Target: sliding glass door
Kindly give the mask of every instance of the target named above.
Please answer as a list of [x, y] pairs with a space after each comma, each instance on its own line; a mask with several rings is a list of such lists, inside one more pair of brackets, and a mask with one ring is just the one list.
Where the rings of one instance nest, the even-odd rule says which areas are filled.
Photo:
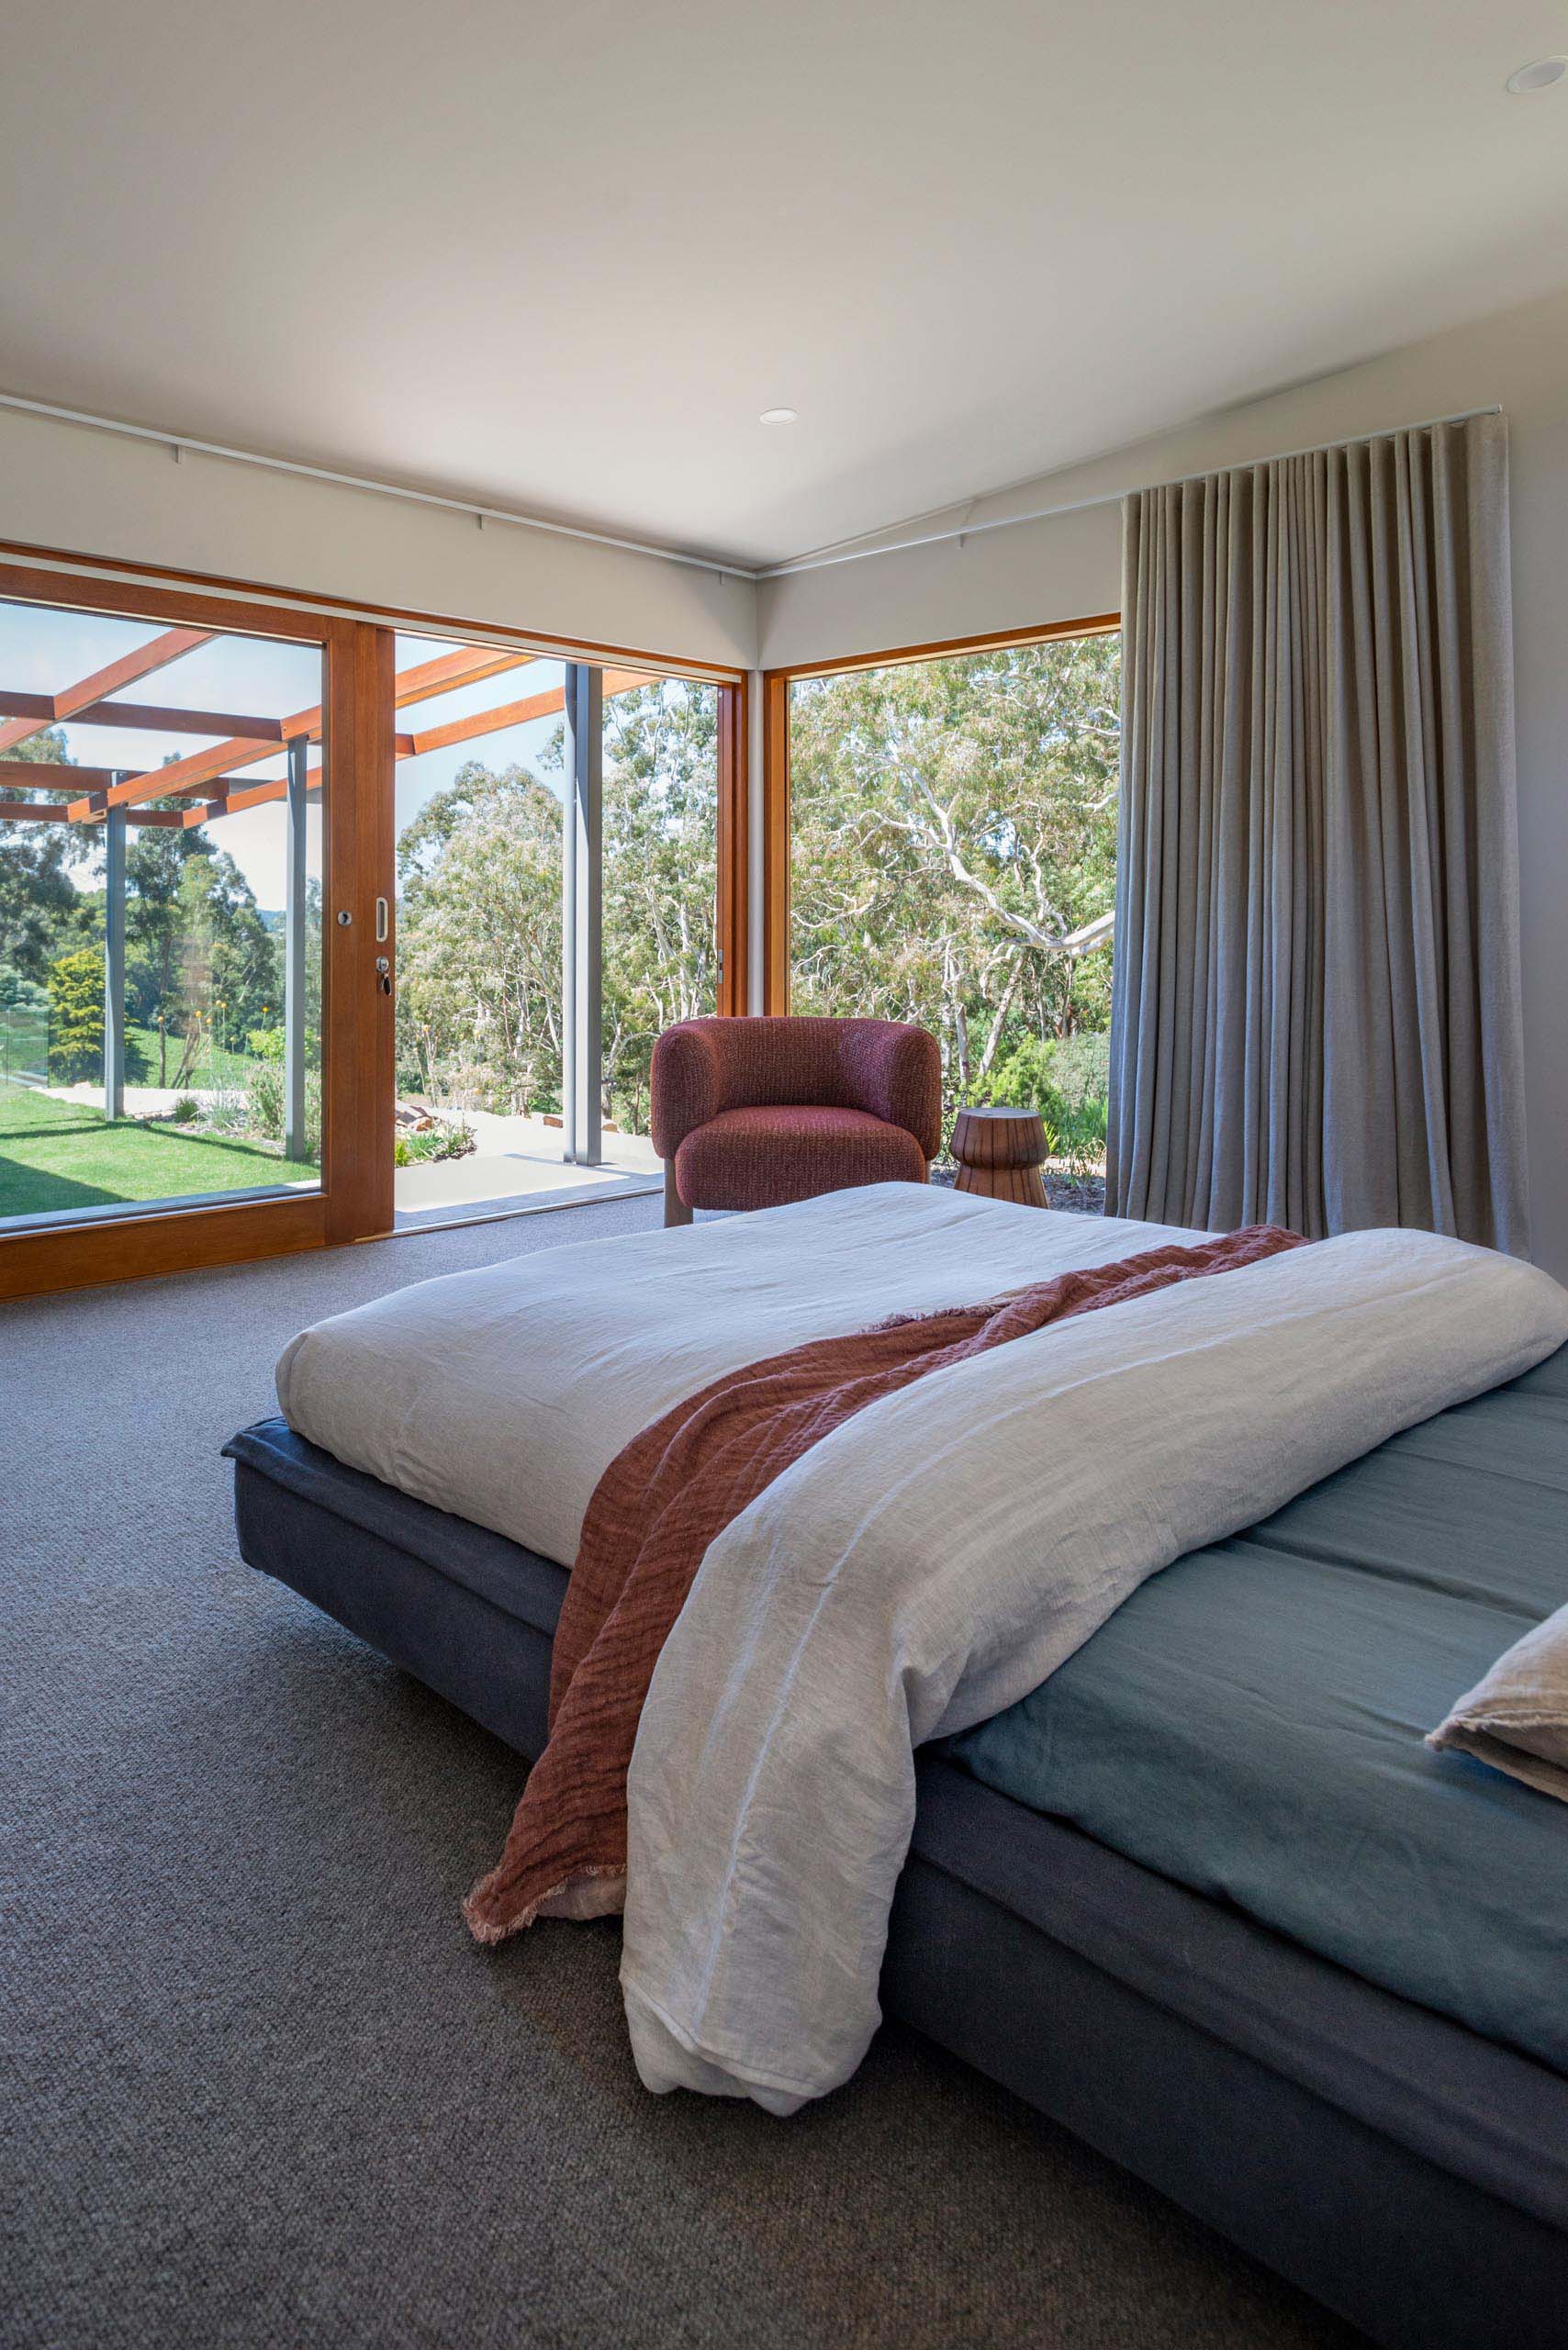
[[327, 782], [320, 748], [321, 647], [9, 602], [0, 603], [0, 677], [11, 681], [0, 742], [0, 1228], [320, 1189], [322, 809]]
[[659, 1181], [649, 1134], [648, 1072], [655, 1038], [674, 1019], [745, 1003], [745, 685], [541, 655], [526, 646], [413, 633], [274, 604], [0, 565], [0, 1296], [300, 1248]]
[[[375, 1188], [353, 1143], [359, 1109], [378, 1067], [373, 874], [379, 730], [375, 709], [378, 631], [248, 605], [8, 572], [0, 597], [0, 1292], [189, 1261], [192, 1253], [265, 1253], [374, 1225]], [[333, 805], [344, 772], [345, 819], [368, 807], [331, 893]], [[342, 1054], [331, 1144], [334, 1048]], [[223, 1214], [193, 1243], [189, 1220]], [[335, 970], [336, 1035], [327, 1012]]]
[[650, 1186], [659, 1176], [648, 1133], [648, 1073], [654, 1042], [662, 1026], [719, 1004], [717, 857], [720, 688], [641, 671], [537, 658], [495, 647], [399, 636], [397, 645], [398, 948], [397, 1203], [400, 1224], [428, 1224]]

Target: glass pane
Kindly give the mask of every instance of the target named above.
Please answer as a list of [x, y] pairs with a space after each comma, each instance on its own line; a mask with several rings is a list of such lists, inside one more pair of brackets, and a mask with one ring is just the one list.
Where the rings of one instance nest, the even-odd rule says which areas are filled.
[[717, 932], [718, 690], [714, 688], [664, 678], [616, 692], [611, 672], [604, 703], [602, 937], [604, 1107], [607, 1136], [619, 1135], [622, 1154], [656, 1167], [648, 1136], [650, 1064], [654, 1043], [663, 1029], [679, 1020], [714, 1013], [717, 1002]]
[[563, 969], [563, 861], [571, 783], [563, 664], [474, 645], [402, 636], [396, 647], [401, 744], [397, 783], [398, 940], [397, 1203], [399, 1220], [433, 1221], [649, 1185], [661, 1179], [647, 1134], [649, 1059], [660, 1026], [715, 1003], [717, 691], [611, 669], [604, 675], [602, 921], [602, 1156], [595, 1164], [566, 1163], [562, 1092], [567, 1021], [583, 1015], [567, 1002]]
[[794, 1011], [917, 1021], [939, 1037], [948, 1130], [959, 1104], [986, 1102], [1039, 1108], [1051, 1150], [1047, 1190], [1064, 1205], [1103, 1203], [1120, 718], [1120, 638], [1101, 634], [795, 683], [790, 694], [791, 1002]]
[[397, 767], [398, 893], [398, 1110], [396, 1198], [399, 1217], [436, 1220], [563, 1185], [561, 1102], [563, 1021], [562, 899], [564, 665], [487, 647], [399, 636], [395, 650], [404, 748]]
[[[0, 601], [0, 1223], [54, 1221], [249, 1193], [265, 1197], [318, 1187], [320, 1113], [321, 662], [319, 647]], [[291, 729], [305, 746], [297, 835], [290, 812], [284, 740]], [[39, 724], [37, 696], [51, 696], [65, 716]]]

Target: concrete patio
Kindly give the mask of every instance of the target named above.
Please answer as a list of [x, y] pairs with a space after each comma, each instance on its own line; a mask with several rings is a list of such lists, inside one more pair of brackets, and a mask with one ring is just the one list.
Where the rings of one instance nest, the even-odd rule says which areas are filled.
[[606, 1133], [602, 1165], [591, 1168], [570, 1164], [562, 1158], [563, 1131], [535, 1116], [503, 1116], [482, 1112], [462, 1113], [476, 1136], [476, 1151], [463, 1158], [406, 1166], [396, 1170], [395, 1195], [398, 1227], [424, 1227], [476, 1214], [505, 1213], [511, 1206], [534, 1208], [647, 1192], [662, 1186], [662, 1166], [648, 1137]]

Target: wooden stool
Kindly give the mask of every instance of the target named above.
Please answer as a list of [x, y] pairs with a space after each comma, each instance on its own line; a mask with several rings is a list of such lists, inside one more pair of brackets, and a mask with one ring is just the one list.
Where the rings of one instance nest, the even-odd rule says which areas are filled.
[[958, 1166], [955, 1188], [984, 1196], [1045, 1208], [1047, 1202], [1040, 1168], [1048, 1152], [1039, 1113], [1008, 1107], [983, 1107], [960, 1109], [956, 1121], [950, 1147]]

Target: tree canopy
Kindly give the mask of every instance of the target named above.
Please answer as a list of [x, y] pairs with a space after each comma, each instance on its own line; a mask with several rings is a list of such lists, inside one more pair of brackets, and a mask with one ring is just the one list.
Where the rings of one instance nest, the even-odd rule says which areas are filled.
[[[791, 702], [793, 1005], [797, 1010], [921, 1021], [940, 1036], [950, 1097], [1031, 1100], [1092, 1136], [1103, 1094], [1103, 1042], [1070, 1056], [1066, 1040], [1102, 1037], [1108, 1022], [1111, 956], [1068, 943], [1114, 905], [1120, 641], [1096, 636], [797, 684]], [[400, 839], [399, 1076], [404, 1088], [459, 1106], [509, 1111], [558, 1107], [561, 1075], [561, 800], [543, 779], [564, 778], [565, 735], [558, 730], [532, 770], [471, 763], [422, 809]], [[604, 775], [603, 978], [606, 1107], [639, 1130], [646, 1125], [648, 1067], [655, 1036], [675, 1021], [714, 1009], [717, 990], [717, 695], [664, 680], [607, 702]]]
[[[404, 1089], [462, 1106], [512, 1113], [559, 1108], [562, 1076], [562, 801], [566, 736], [558, 729], [539, 756], [540, 776], [517, 764], [497, 772], [474, 760], [421, 809], [399, 837], [398, 1070]], [[712, 690], [668, 681], [616, 697], [606, 705], [603, 791], [603, 1049], [607, 1107], [635, 1125], [645, 1124], [647, 1075], [655, 1038], [670, 1023], [715, 1007], [717, 698]], [[562, 778], [554, 791], [541, 776]]]
[[[282, 1019], [283, 975], [280, 947], [236, 861], [204, 832], [150, 826], [133, 829], [127, 854], [127, 1011], [129, 1021], [160, 1030], [158, 1083], [185, 1083], [214, 1041], [233, 1043], [252, 1029], [274, 1025]], [[101, 995], [104, 938], [103, 890], [92, 882], [103, 858], [96, 830], [62, 823], [0, 824], [0, 1009], [21, 1004], [21, 982], [48, 990], [50, 1069], [84, 1077], [102, 1049], [101, 1001], [95, 1035], [87, 1014], [87, 968], [83, 953], [95, 955]], [[7, 755], [48, 765], [71, 765], [62, 728], [42, 729]], [[317, 893], [308, 970], [318, 988], [319, 910]], [[132, 1046], [129, 1066], [140, 1076], [142, 1063]], [[187, 801], [168, 800], [152, 805], [185, 809]], [[18, 787], [6, 796], [28, 798]]]
[[[78, 922], [79, 895], [68, 867], [83, 845], [72, 839], [73, 828], [63, 823], [0, 824], [0, 971], [10, 970], [40, 985], [46, 981], [50, 960], [67, 939], [78, 944], [83, 927]], [[7, 758], [52, 766], [70, 765], [63, 730], [57, 726], [41, 730], [7, 752]], [[0, 797], [27, 799], [24, 788], [0, 786]]]
[[1090, 636], [797, 683], [790, 708], [792, 1006], [798, 1010], [917, 1020], [941, 1039], [949, 1091], [958, 1099], [985, 1094], [1000, 1068], [1031, 1037], [1045, 1042], [1108, 1024], [1110, 953], [1073, 953], [1063, 942], [1114, 904], [1119, 722], [1119, 638]]

